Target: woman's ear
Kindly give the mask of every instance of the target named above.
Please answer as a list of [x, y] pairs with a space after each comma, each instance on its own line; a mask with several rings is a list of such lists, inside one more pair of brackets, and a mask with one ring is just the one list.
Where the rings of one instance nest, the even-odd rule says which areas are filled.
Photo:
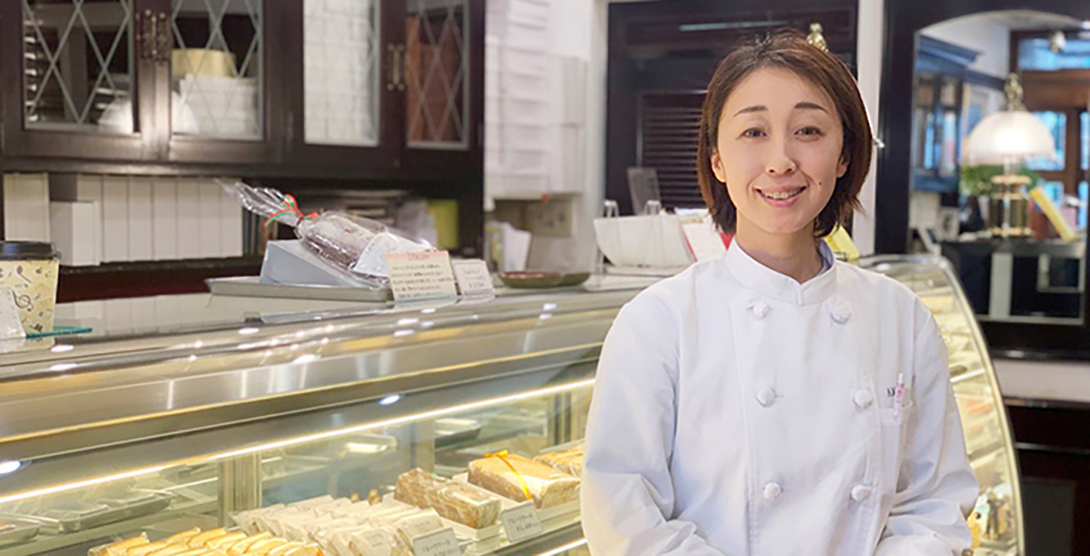
[[845, 151], [841, 156], [838, 162], [837, 171], [837, 178], [841, 178], [845, 175], [850, 163], [850, 157], [849, 153]]
[[713, 173], [718, 181], [724, 184], [726, 183], [726, 173], [717, 151], [713, 149], [710, 159], [710, 162]]

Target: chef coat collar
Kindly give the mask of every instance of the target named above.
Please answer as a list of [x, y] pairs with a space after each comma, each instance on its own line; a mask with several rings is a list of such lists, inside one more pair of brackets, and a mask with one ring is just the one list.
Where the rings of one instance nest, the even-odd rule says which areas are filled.
[[783, 302], [798, 305], [805, 305], [821, 303], [835, 292], [836, 278], [835, 257], [825, 241], [817, 240], [818, 249], [823, 262], [823, 269], [817, 276], [802, 284], [790, 277], [768, 268], [751, 257], [739, 246], [737, 241], [732, 242], [723, 259], [732, 275], [744, 286], [766, 297]]

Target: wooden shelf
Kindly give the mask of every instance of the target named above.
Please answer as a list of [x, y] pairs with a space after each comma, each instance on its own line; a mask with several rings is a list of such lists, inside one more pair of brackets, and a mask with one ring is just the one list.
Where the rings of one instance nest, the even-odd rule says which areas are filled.
[[243, 257], [239, 258], [109, 263], [91, 267], [61, 267], [57, 298], [58, 303], [88, 300], [206, 292], [207, 288], [203, 280], [210, 278], [259, 274], [261, 263], [261, 257]]

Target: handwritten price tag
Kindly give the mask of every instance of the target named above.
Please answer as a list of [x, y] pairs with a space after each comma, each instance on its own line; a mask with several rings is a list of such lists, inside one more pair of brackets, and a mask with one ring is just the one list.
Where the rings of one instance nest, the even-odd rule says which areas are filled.
[[394, 540], [388, 532], [381, 530], [371, 530], [352, 535], [350, 543], [350, 547], [354, 553], [378, 556], [390, 556], [392, 553], [392, 547], [394, 544]]
[[501, 512], [501, 518], [508, 540], [513, 544], [543, 534], [543, 527], [536, 508], [532, 502], [529, 501]]
[[415, 556], [461, 556], [461, 551], [454, 533], [453, 529], [448, 528], [419, 536], [413, 539], [413, 549]]
[[453, 268], [458, 287], [462, 295], [469, 296], [489, 295], [494, 294], [494, 290], [491, 275], [484, 260], [472, 259], [453, 261]]
[[457, 297], [457, 291], [448, 252], [443, 251], [432, 252], [392, 254], [386, 256], [392, 290], [396, 301], [410, 301], [414, 300]]

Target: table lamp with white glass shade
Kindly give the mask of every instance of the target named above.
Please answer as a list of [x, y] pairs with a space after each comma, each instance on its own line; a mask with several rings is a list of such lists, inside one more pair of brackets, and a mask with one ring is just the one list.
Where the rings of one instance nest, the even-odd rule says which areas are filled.
[[1031, 157], [1055, 157], [1055, 144], [1051, 133], [1034, 115], [1027, 111], [1022, 101], [1023, 90], [1017, 75], [1011, 73], [1005, 86], [1006, 106], [1002, 111], [988, 116], [975, 126], [966, 140], [965, 159], [969, 164], [1003, 164], [1004, 174], [992, 178], [993, 190], [989, 204], [989, 221], [991, 234], [1003, 237], [1024, 237], [1032, 234], [1028, 224], [1029, 199], [1024, 188], [1030, 181], [1028, 177], [1015, 174], [1018, 165]]

